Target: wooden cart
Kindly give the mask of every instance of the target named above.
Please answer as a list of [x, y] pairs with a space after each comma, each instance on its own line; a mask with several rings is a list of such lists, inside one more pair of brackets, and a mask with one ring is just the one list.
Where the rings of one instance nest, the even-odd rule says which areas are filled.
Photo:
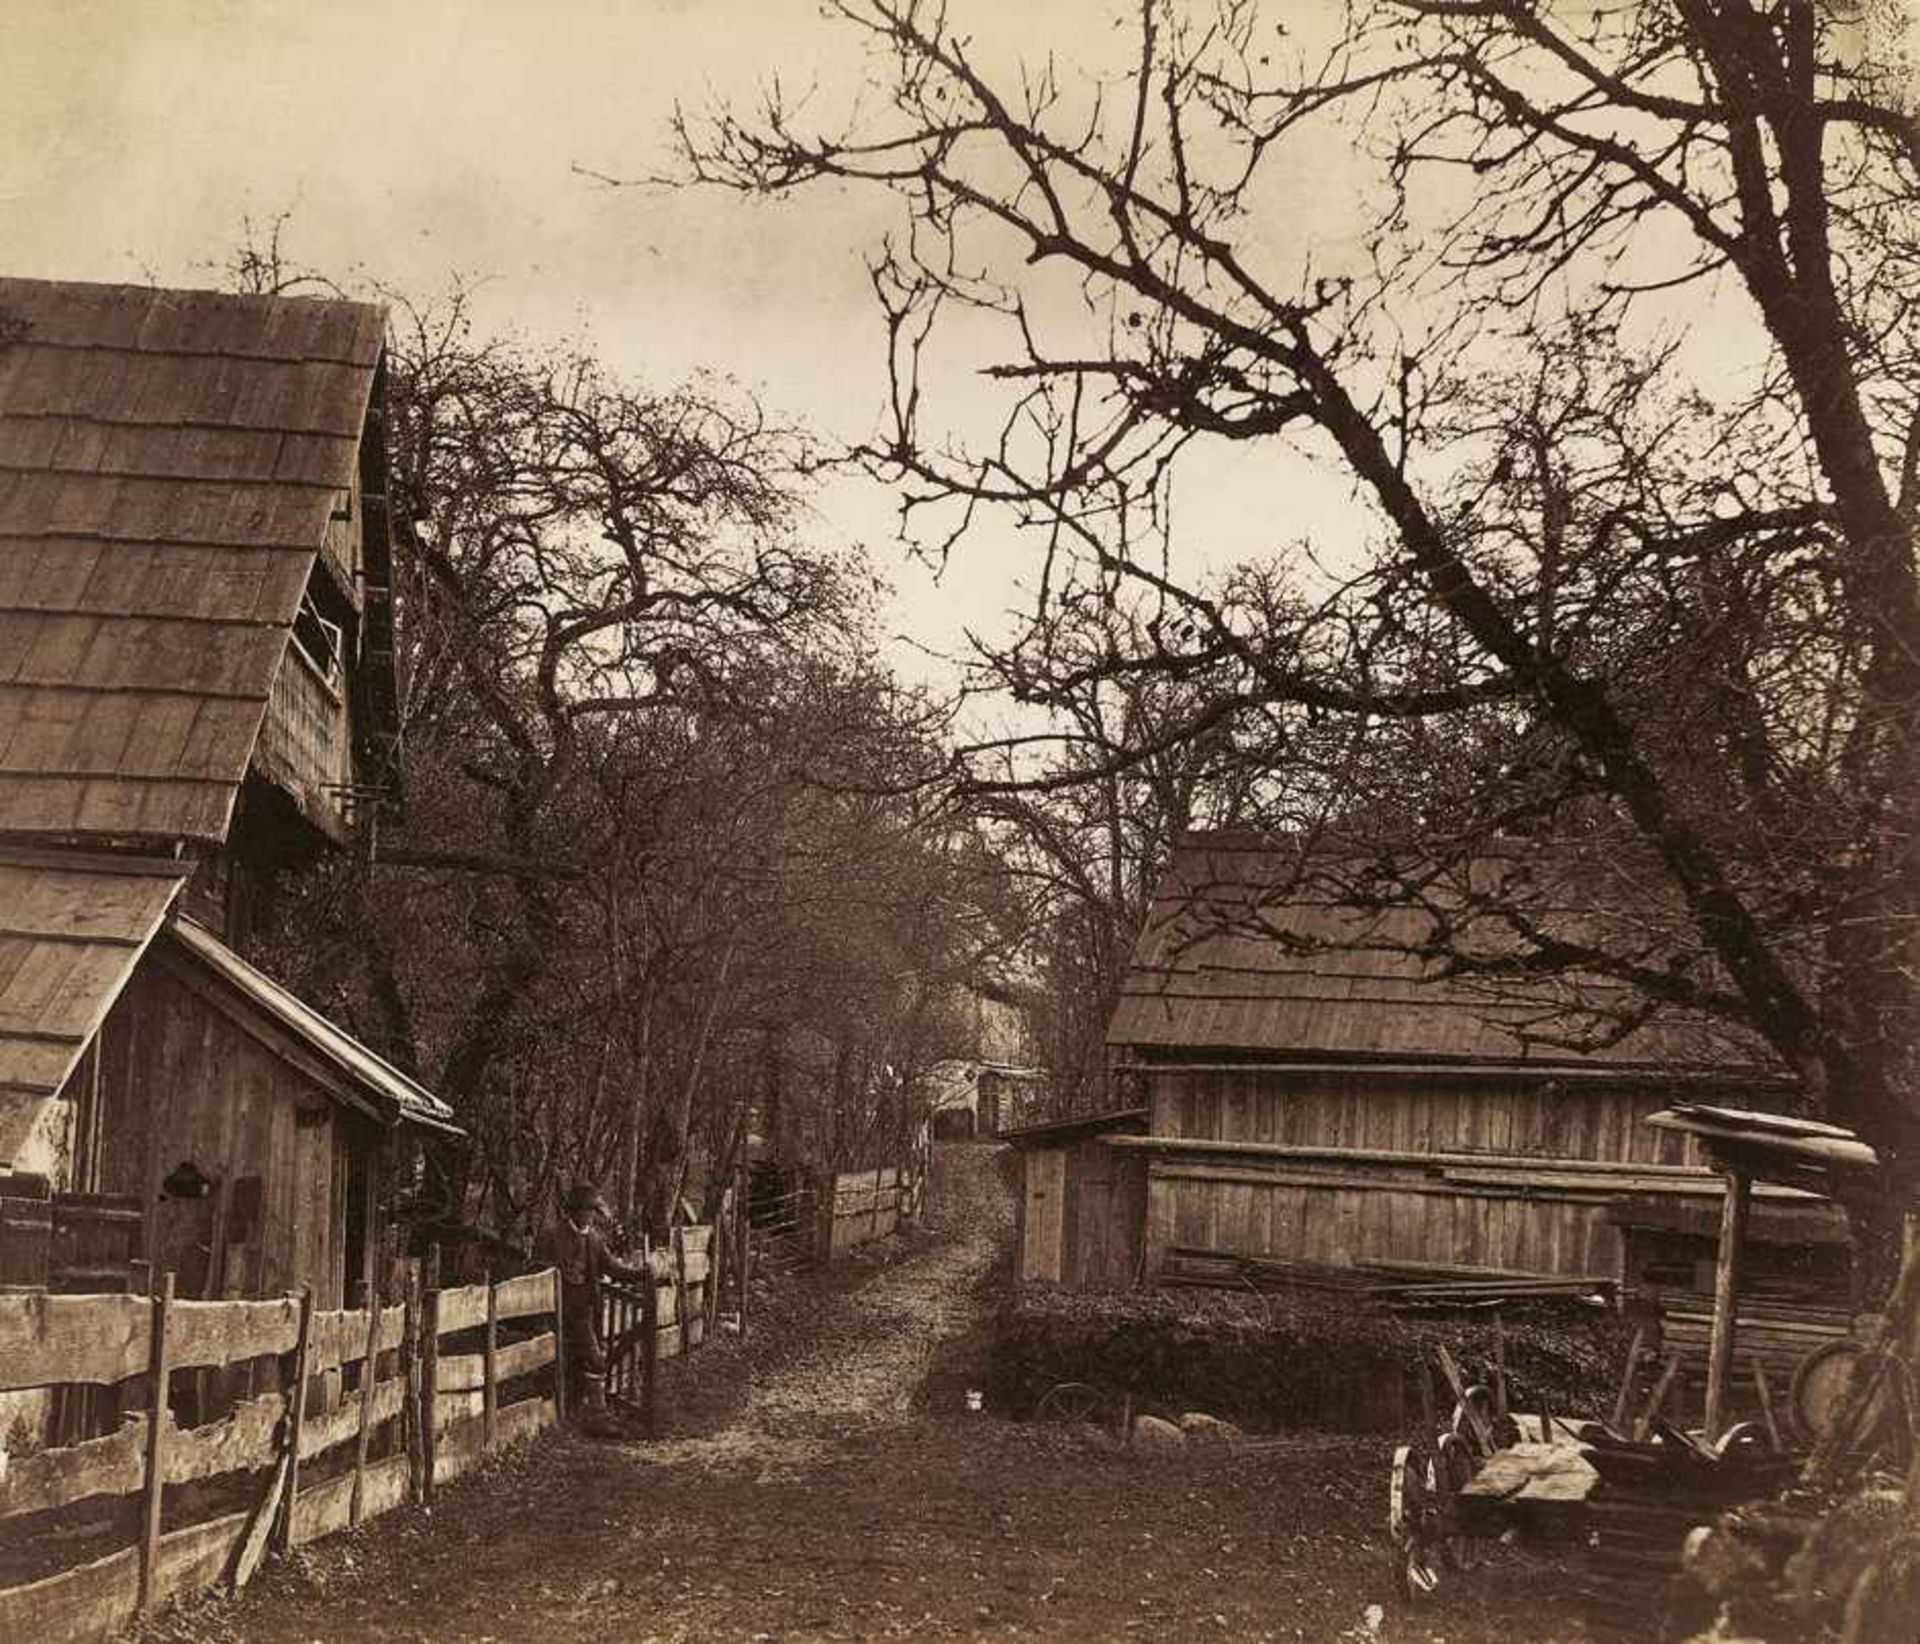
[[1637, 1337], [1610, 1417], [1604, 1421], [1508, 1413], [1503, 1368], [1493, 1388], [1463, 1386], [1458, 1368], [1443, 1350], [1440, 1368], [1455, 1396], [1453, 1413], [1430, 1440], [1401, 1445], [1394, 1454], [1390, 1484], [1389, 1525], [1399, 1586], [1410, 1601], [1432, 1594], [1450, 1575], [1474, 1569], [1493, 1540], [1511, 1538], [1577, 1550], [1581, 1562], [1627, 1597], [1645, 1599], [1645, 1577], [1676, 1572], [1686, 1531], [1735, 1503], [1771, 1494], [1796, 1470], [1768, 1406], [1765, 1423], [1725, 1423], [1733, 1374], [1742, 1249], [1751, 1184], [1760, 1179], [1838, 1196], [1878, 1165], [1872, 1150], [1846, 1131], [1791, 1117], [1689, 1105], [1651, 1116], [1649, 1124], [1690, 1134], [1726, 1179], [1702, 1430], [1683, 1433], [1660, 1419], [1661, 1404], [1679, 1361], [1670, 1354], [1646, 1406], [1629, 1422], [1629, 1397], [1640, 1362]]

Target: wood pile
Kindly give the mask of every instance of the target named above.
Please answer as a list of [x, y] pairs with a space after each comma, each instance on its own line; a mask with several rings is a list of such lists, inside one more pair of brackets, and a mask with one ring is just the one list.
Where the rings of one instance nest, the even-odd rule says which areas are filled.
[[1611, 1300], [1616, 1286], [1611, 1278], [1541, 1275], [1444, 1264], [1373, 1261], [1335, 1264], [1178, 1246], [1171, 1251], [1161, 1276], [1163, 1285], [1249, 1289], [1265, 1294], [1294, 1289], [1343, 1293], [1402, 1312], [1475, 1310], [1531, 1302], [1579, 1303], [1596, 1296]]

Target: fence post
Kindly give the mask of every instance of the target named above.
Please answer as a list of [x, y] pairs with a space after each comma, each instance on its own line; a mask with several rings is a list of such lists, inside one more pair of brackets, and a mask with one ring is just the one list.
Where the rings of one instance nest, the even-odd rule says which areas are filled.
[[657, 1437], [659, 1360], [657, 1289], [649, 1252], [641, 1288], [642, 1373], [641, 1404], [643, 1433], [650, 1438]]
[[359, 1388], [360, 1405], [354, 1477], [350, 1505], [350, 1523], [356, 1527], [362, 1521], [364, 1484], [371, 1433], [371, 1408], [377, 1373], [377, 1343], [382, 1311], [377, 1288], [370, 1283], [366, 1288], [365, 1300], [368, 1313], [368, 1322]]
[[154, 1598], [158, 1544], [161, 1532], [165, 1477], [166, 1443], [170, 1420], [167, 1332], [175, 1285], [175, 1274], [167, 1272], [154, 1296], [152, 1308], [150, 1362], [151, 1391], [149, 1401], [137, 1610], [143, 1613], [151, 1608]]
[[735, 1267], [735, 1280], [738, 1298], [738, 1317], [740, 1340], [745, 1341], [748, 1329], [751, 1241], [749, 1198], [750, 1173], [743, 1164], [737, 1175], [734, 1234], [737, 1244]]
[[422, 1441], [420, 1413], [422, 1338], [422, 1277], [420, 1262], [415, 1258], [408, 1261], [405, 1289], [406, 1320], [404, 1338], [406, 1388], [402, 1418], [408, 1457], [410, 1498], [416, 1502], [423, 1500], [422, 1469], [424, 1453]]
[[685, 1225], [675, 1225], [672, 1231], [672, 1244], [675, 1268], [675, 1315], [681, 1355], [686, 1355], [691, 1349], [691, 1311], [686, 1272]]
[[437, 1399], [440, 1292], [437, 1286], [424, 1295], [422, 1314], [422, 1344], [420, 1398], [418, 1406], [423, 1468], [422, 1501], [429, 1505], [434, 1501], [437, 1440]]
[[567, 1419], [567, 1372], [564, 1300], [559, 1268], [552, 1268], [554, 1333], [554, 1404], [556, 1425], [564, 1427]]
[[492, 1270], [486, 1274], [487, 1307], [483, 1356], [483, 1451], [490, 1451], [494, 1448], [497, 1423], [496, 1417], [498, 1397], [497, 1380], [497, 1288]]
[[290, 1548], [299, 1486], [299, 1473], [311, 1350], [313, 1294], [311, 1285], [303, 1285], [299, 1293], [300, 1316], [295, 1355], [294, 1380], [288, 1396], [288, 1446], [287, 1481], [274, 1543], [282, 1552]]

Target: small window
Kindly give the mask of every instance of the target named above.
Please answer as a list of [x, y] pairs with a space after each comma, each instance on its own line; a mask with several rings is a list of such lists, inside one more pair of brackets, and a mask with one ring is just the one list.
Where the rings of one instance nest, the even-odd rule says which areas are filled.
[[293, 627], [293, 638], [307, 660], [328, 685], [338, 687], [340, 677], [343, 627], [322, 615], [309, 592], [303, 599]]

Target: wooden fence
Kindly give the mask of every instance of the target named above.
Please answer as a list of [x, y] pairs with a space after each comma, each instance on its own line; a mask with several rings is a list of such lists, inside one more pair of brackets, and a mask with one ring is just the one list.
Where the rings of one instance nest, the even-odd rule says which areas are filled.
[[[422, 1293], [416, 1267], [399, 1302], [356, 1310], [319, 1310], [302, 1296], [260, 1301], [179, 1301], [169, 1274], [154, 1295], [0, 1293], [0, 1392], [92, 1388], [117, 1429], [64, 1446], [6, 1458], [0, 1469], [0, 1584], [0, 1609], [0, 1638], [47, 1644], [101, 1639], [159, 1605], [226, 1583], [244, 1587], [269, 1544], [292, 1548], [377, 1517], [469, 1469], [486, 1451], [530, 1436], [555, 1422], [565, 1395], [556, 1375], [559, 1289], [552, 1269], [500, 1282]], [[203, 1399], [209, 1374], [232, 1396], [222, 1419], [186, 1429], [175, 1424], [174, 1406]]]
[[898, 1167], [877, 1167], [873, 1169], [837, 1174], [833, 1179], [832, 1203], [825, 1233], [826, 1255], [829, 1260], [851, 1249], [893, 1232], [902, 1218], [904, 1175]]

